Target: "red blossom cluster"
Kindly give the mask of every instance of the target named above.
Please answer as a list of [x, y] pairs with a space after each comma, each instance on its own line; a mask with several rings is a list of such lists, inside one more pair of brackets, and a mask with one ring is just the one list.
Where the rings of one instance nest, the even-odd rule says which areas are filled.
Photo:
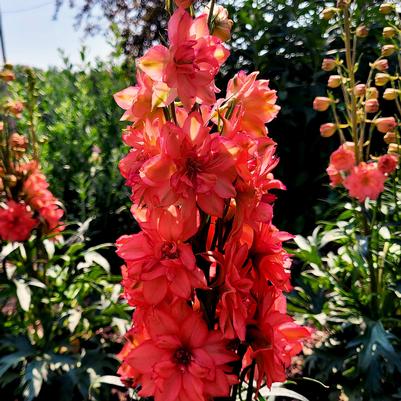
[[[60, 220], [64, 213], [59, 202], [48, 188], [49, 184], [40, 169], [39, 164], [32, 148], [36, 145], [25, 136], [14, 132], [15, 126], [14, 118], [21, 119], [24, 106], [22, 101], [7, 100], [4, 105], [0, 105], [3, 113], [4, 121], [0, 122], [0, 239], [6, 241], [25, 241], [30, 237], [32, 230], [36, 228], [39, 233], [54, 236], [65, 228]], [[4, 70], [0, 77], [4, 82], [10, 82], [15, 78], [9, 65]]]
[[[123, 118], [133, 124], [123, 131], [123, 140], [131, 149], [120, 163], [120, 170], [132, 192], [132, 212], [142, 231], [137, 234], [123, 236], [117, 240], [117, 253], [126, 262], [122, 268], [124, 295], [130, 305], [134, 306], [133, 326], [127, 335], [127, 341], [119, 356], [122, 361], [119, 373], [126, 384], [138, 389], [141, 397], [154, 397], [156, 401], [191, 400], [201, 401], [236, 394], [240, 377], [254, 377], [258, 385], [284, 381], [293, 356], [301, 351], [301, 341], [310, 336], [310, 330], [298, 325], [286, 313], [286, 303], [283, 292], [291, 289], [289, 268], [291, 264], [290, 256], [283, 248], [283, 242], [291, 238], [290, 234], [280, 231], [272, 224], [274, 195], [270, 193], [271, 189], [284, 189], [283, 184], [274, 178], [272, 171], [279, 161], [275, 154], [276, 144], [267, 135], [266, 124], [277, 116], [276, 93], [270, 89], [268, 80], [257, 80], [257, 73], [240, 72], [229, 82], [225, 97], [217, 100], [214, 78], [229, 53], [208, 23], [208, 13], [193, 18], [184, 8], [178, 7], [171, 18], [168, 27], [169, 46], [155, 46], [137, 61], [137, 84], [116, 94], [114, 99], [125, 111]], [[220, 26], [231, 26], [225, 9], [218, 7]]]

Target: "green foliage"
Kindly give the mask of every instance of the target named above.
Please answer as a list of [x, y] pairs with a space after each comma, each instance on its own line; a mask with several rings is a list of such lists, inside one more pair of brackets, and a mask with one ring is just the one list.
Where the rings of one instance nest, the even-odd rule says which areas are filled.
[[89, 222], [85, 222], [73, 231], [65, 232], [62, 242], [55, 242], [50, 239], [41, 240], [34, 237], [24, 243], [9, 243], [2, 248], [0, 257], [3, 268], [0, 278], [0, 390], [5, 399], [13, 399], [28, 401], [54, 399], [64, 401], [87, 400], [112, 400], [111, 389], [109, 380], [103, 380], [103, 376], [114, 375], [119, 364], [115, 356], [120, 347], [119, 343], [129, 321], [127, 306], [119, 301], [121, 287], [119, 283], [120, 277], [111, 275], [109, 263], [100, 253], [110, 245], [106, 244], [88, 248], [83, 241]]
[[349, 398], [356, 401], [388, 400], [396, 398], [401, 378], [401, 270], [401, 246], [400, 179], [399, 174], [390, 178], [386, 189], [377, 202], [368, 202], [364, 205], [345, 204], [345, 210], [339, 214], [335, 223], [324, 222], [307, 238], [299, 236], [294, 240], [298, 248], [295, 252], [297, 259], [303, 262], [304, 269], [296, 284], [296, 295], [290, 299], [290, 307], [295, 311], [302, 313], [317, 327], [326, 331], [327, 337], [306, 361], [305, 373], [331, 386], [333, 398], [338, 391], [335, 386], [340, 385]]

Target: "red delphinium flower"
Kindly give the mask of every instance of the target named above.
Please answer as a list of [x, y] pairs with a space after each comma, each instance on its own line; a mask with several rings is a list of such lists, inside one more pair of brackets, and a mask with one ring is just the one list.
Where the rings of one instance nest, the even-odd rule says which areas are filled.
[[281, 291], [273, 286], [268, 286], [261, 281], [256, 287], [257, 291], [258, 305], [257, 317], [254, 323], [248, 327], [247, 335], [247, 339], [251, 347], [248, 351], [245, 357], [245, 365], [249, 364], [252, 357], [256, 362], [255, 378], [259, 389], [264, 378], [269, 389], [274, 382], [282, 382], [286, 380], [286, 369], [290, 366], [292, 357], [299, 353], [302, 349], [302, 341], [310, 337], [311, 330], [295, 323], [293, 319], [286, 314], [286, 301]]
[[[117, 254], [127, 262], [124, 271], [124, 281], [127, 298], [133, 302], [144, 304], [158, 304], [167, 296], [175, 296], [186, 300], [191, 298], [194, 288], [206, 288], [205, 274], [197, 267], [195, 258], [191, 246], [184, 242], [192, 235], [194, 230], [188, 231], [188, 226], [178, 213], [174, 215], [177, 211], [175, 206], [170, 206], [171, 213], [165, 210], [154, 212], [160, 216], [151, 215], [147, 223], [142, 223], [142, 232], [132, 235], [124, 235], [117, 240]], [[192, 215], [197, 215], [194, 208]], [[185, 219], [188, 224], [190, 219]], [[186, 213], [190, 209], [185, 209]]]
[[0, 238], [6, 241], [24, 241], [28, 239], [32, 230], [38, 225], [38, 220], [34, 218], [32, 211], [28, 210], [27, 205], [23, 203], [18, 203], [13, 200], [9, 200], [5, 206], [5, 208], [0, 208]]
[[254, 267], [258, 277], [269, 281], [277, 288], [284, 291], [289, 291], [293, 288], [290, 283], [290, 276], [289, 269], [291, 265], [291, 260], [289, 255], [283, 248], [283, 242], [292, 239], [294, 236], [286, 232], [280, 231], [272, 224], [259, 223], [258, 228], [254, 232], [252, 247], [250, 251]]
[[209, 331], [206, 324], [201, 315], [182, 302], [178, 302], [154, 310], [145, 317], [145, 325], [150, 337], [138, 345], [126, 356], [124, 362], [130, 366], [134, 372], [133, 376], [135, 384], [142, 386], [138, 394], [142, 397], [154, 397], [156, 401], [184, 401], [188, 400], [205, 401], [213, 397], [229, 396], [230, 386], [238, 381], [235, 376], [230, 374], [230, 369], [227, 364], [237, 359], [236, 355], [227, 349], [227, 344], [218, 331]]
[[269, 138], [252, 138], [245, 134], [237, 133], [231, 139], [239, 149], [236, 160], [236, 168], [238, 176], [234, 186], [237, 194], [235, 198], [235, 213], [230, 238], [241, 234], [241, 228], [246, 224], [257, 227], [258, 222], [270, 223], [273, 216], [272, 206], [270, 204], [274, 197], [265, 195], [272, 189], [285, 189], [285, 186], [278, 180], [273, 177], [272, 170], [277, 166], [279, 159], [275, 154], [276, 144]]
[[368, 198], [375, 201], [383, 191], [386, 177], [377, 167], [377, 163], [367, 163], [361, 162], [359, 165], [354, 167], [349, 175], [344, 181], [344, 187], [349, 190], [349, 195], [357, 199], [361, 202], [365, 201]]
[[274, 119], [281, 108], [276, 103], [277, 99], [277, 95], [275, 90], [270, 89], [268, 80], [255, 80], [259, 72], [254, 72], [248, 75], [244, 71], [240, 71], [228, 82], [226, 100], [229, 105], [233, 104], [232, 116], [232, 120], [236, 122], [237, 130], [241, 130], [258, 137], [262, 137], [266, 135], [267, 131], [265, 124]]
[[138, 68], [145, 72], [149, 77], [158, 82], [165, 82], [169, 88], [176, 90], [185, 108], [189, 111], [196, 102], [212, 105], [215, 101], [215, 93], [217, 89], [214, 84], [214, 78], [222, 64], [227, 59], [229, 52], [221, 43], [220, 39], [210, 35], [207, 24], [208, 15], [203, 14], [194, 19], [181, 7], [175, 11], [168, 24], [168, 33], [170, 48], [160, 45], [155, 46], [148, 50], [143, 57], [138, 60]]
[[242, 341], [245, 341], [246, 322], [255, 314], [256, 305], [250, 293], [254, 283], [250, 274], [251, 267], [251, 263], [248, 257], [248, 248], [246, 244], [240, 245], [236, 242], [230, 242], [226, 245], [224, 259], [221, 264], [222, 271], [220, 276], [224, 277], [222, 285], [219, 287], [220, 297], [220, 301], [217, 307], [220, 329], [226, 339], [233, 339], [238, 338]]
[[182, 128], [168, 122], [163, 126], [161, 134], [163, 143], [162, 153], [147, 161], [141, 169], [140, 175], [145, 188], [144, 190], [139, 189], [139, 194], [143, 193], [145, 199], [154, 204], [170, 204], [180, 197], [188, 201], [188, 208], [193, 207], [189, 204], [195, 200], [199, 207], [208, 214], [222, 217], [225, 199], [235, 196], [235, 190], [233, 184], [235, 177], [235, 159], [229, 143], [222, 137], [217, 134], [209, 134], [209, 129], [204, 126], [200, 114], [195, 112], [189, 115]]
[[334, 166], [330, 164], [326, 170], [327, 174], [329, 175], [330, 181], [330, 185], [331, 187], [335, 187], [343, 184], [344, 179], [340, 171], [337, 170]]
[[59, 207], [59, 202], [50, 191], [48, 188], [49, 186], [45, 176], [38, 170], [37, 170], [30, 173], [28, 177], [24, 182], [23, 189], [26, 201], [39, 215], [46, 223], [46, 232], [49, 233], [61, 232], [64, 228], [64, 224], [60, 221], [65, 212]]
[[163, 119], [163, 113], [160, 107], [170, 104], [176, 96], [176, 92], [169, 89], [165, 83], [161, 82], [155, 82], [147, 75], [140, 70], [138, 70], [136, 75], [137, 85], [135, 86], [131, 86], [115, 94], [114, 98], [116, 102], [122, 109], [126, 110], [121, 119], [131, 121], [137, 125], [147, 119], [154, 119], [156, 118]]
[[378, 168], [382, 173], [386, 174], [390, 174], [394, 172], [397, 168], [398, 167], [399, 159], [398, 155], [390, 154], [386, 154], [381, 156], [380, 155], [378, 162]]
[[330, 165], [338, 171], [347, 171], [351, 169], [355, 164], [355, 155], [354, 151], [348, 148], [347, 146], [341, 145], [338, 149], [331, 154], [330, 159]]

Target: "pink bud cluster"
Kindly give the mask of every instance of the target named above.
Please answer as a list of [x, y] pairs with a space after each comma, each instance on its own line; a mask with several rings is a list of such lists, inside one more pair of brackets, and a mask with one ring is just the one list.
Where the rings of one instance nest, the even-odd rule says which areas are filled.
[[[123, 118], [133, 124], [123, 131], [123, 140], [131, 149], [120, 163], [120, 170], [132, 192], [132, 212], [141, 228], [141, 233], [123, 236], [117, 240], [117, 253], [126, 262], [122, 268], [124, 295], [130, 305], [134, 306], [133, 326], [127, 335], [127, 341], [119, 356], [123, 360], [119, 372], [125, 384], [138, 389], [141, 397], [154, 397], [156, 401], [177, 400], [207, 400], [217, 397], [226, 397], [236, 391], [241, 373], [251, 369], [258, 386], [284, 380], [292, 356], [301, 351], [301, 341], [309, 336], [310, 330], [298, 325], [286, 313], [286, 304], [283, 292], [291, 289], [289, 268], [292, 260], [281, 244], [293, 236], [278, 229], [272, 224], [274, 195], [269, 191], [284, 188], [283, 184], [274, 178], [272, 171], [277, 164], [276, 145], [267, 135], [266, 123], [274, 119], [279, 110], [276, 93], [269, 86], [269, 81], [257, 79], [257, 73], [247, 74], [241, 71], [229, 82], [225, 98], [216, 99], [217, 88], [213, 80], [229, 54], [220, 37], [210, 34], [206, 12], [194, 18], [180, 6], [171, 17], [168, 27], [169, 46], [156, 45], [137, 61], [137, 84], [115, 94], [115, 100], [125, 111]], [[222, 17], [228, 15], [219, 8]]]

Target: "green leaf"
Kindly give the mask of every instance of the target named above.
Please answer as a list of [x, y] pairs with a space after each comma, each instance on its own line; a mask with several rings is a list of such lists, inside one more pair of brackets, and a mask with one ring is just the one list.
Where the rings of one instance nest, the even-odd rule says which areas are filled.
[[90, 265], [94, 263], [98, 264], [100, 266], [108, 273], [110, 272], [110, 265], [106, 258], [103, 257], [103, 256], [96, 252], [92, 251], [85, 253], [85, 261]]
[[260, 390], [260, 394], [264, 397], [287, 397], [292, 399], [293, 400], [305, 401], [309, 401], [307, 398], [296, 392], [282, 387], [271, 387], [273, 388], [269, 390], [267, 389], [262, 389]]
[[111, 375], [103, 375], [105, 376], [101, 376], [96, 380], [100, 383], [108, 384], [121, 387], [125, 387], [125, 386], [121, 381], [120, 377]]
[[23, 383], [25, 383], [25, 387], [23, 393], [25, 401], [31, 401], [38, 396], [42, 387], [43, 381], [47, 380], [47, 372], [48, 370], [46, 361], [42, 360], [35, 360], [28, 364], [27, 364], [23, 378]]
[[20, 280], [13, 280], [16, 286], [16, 293], [21, 307], [24, 311], [28, 311], [30, 306], [31, 300], [31, 291], [29, 287], [24, 281]]

